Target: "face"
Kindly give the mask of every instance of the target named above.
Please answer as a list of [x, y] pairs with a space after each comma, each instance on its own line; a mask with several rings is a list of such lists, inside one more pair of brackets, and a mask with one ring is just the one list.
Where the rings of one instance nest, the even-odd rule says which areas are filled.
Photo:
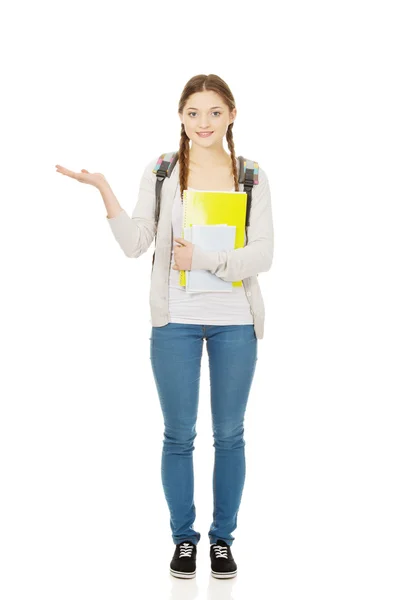
[[[211, 146], [215, 144], [221, 145], [229, 124], [233, 122], [236, 116], [236, 108], [230, 113], [227, 105], [223, 102], [221, 97], [215, 91], [203, 91], [191, 95], [188, 99], [183, 110], [183, 113], [179, 115], [181, 121], [184, 125], [186, 133], [193, 143], [203, 146]], [[211, 135], [203, 137], [198, 134], [201, 132], [213, 132]]]

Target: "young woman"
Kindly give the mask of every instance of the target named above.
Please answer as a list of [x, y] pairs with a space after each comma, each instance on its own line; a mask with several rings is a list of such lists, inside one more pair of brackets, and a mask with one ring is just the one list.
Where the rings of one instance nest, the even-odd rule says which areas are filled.
[[[234, 577], [238, 570], [231, 551], [245, 479], [244, 416], [257, 360], [257, 341], [263, 337], [265, 310], [257, 275], [271, 267], [273, 252], [273, 232], [270, 191], [266, 173], [259, 167], [258, 184], [253, 187], [251, 208], [245, 246], [230, 252], [208, 252], [181, 238], [183, 190], [190, 188], [203, 190], [244, 191], [238, 180], [238, 162], [235, 153], [232, 130], [236, 114], [235, 101], [227, 84], [217, 75], [195, 75], [186, 84], [180, 98], [178, 112], [182, 124], [178, 160], [171, 176], [163, 182], [159, 223], [155, 223], [155, 164], [160, 153], [147, 165], [140, 183], [139, 196], [132, 218], [122, 209], [103, 174], [84, 171], [76, 174], [56, 164], [58, 172], [98, 187], [105, 203], [108, 222], [116, 239], [127, 256], [138, 257], [148, 249], [157, 233], [150, 299], [152, 322], [150, 345], [151, 363], [165, 424], [161, 468], [163, 489], [170, 514], [170, 524], [175, 551], [169, 567], [172, 575], [186, 578], [195, 576], [197, 547], [201, 534], [192, 527], [195, 520], [193, 456], [199, 394], [200, 369], [204, 339], [206, 340], [210, 371], [211, 403], [215, 455], [213, 477], [214, 511], [209, 533], [212, 576], [221, 578]], [[179, 270], [207, 269], [226, 281], [242, 281], [243, 286], [232, 288], [232, 292], [203, 292], [187, 294], [179, 284]], [[223, 148], [224, 136], [228, 142], [229, 154]]]

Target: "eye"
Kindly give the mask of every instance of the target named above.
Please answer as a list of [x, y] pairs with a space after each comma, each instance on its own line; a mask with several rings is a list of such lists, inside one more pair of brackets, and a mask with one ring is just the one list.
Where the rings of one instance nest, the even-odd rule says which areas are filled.
[[[211, 114], [216, 114], [220, 115], [221, 113], [219, 111], [215, 111]], [[196, 114], [196, 112], [194, 111], [190, 112], [188, 114], [190, 117], [192, 114]]]

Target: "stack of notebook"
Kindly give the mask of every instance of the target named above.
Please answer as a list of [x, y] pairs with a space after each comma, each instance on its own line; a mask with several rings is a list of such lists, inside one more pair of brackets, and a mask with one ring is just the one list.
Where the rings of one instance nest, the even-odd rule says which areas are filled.
[[[244, 246], [247, 199], [247, 192], [226, 191], [219, 191], [188, 189], [183, 191], [183, 212], [182, 237], [206, 251], [230, 251]], [[243, 286], [242, 281], [232, 282], [227, 282], [207, 270], [181, 270], [179, 280], [180, 286], [186, 286], [186, 292], [209, 291], [232, 291], [233, 286]]]

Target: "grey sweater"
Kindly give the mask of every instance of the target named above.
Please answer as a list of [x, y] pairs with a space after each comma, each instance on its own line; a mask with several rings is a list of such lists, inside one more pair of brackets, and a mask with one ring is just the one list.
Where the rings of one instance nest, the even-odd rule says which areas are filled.
[[[231, 251], [206, 251], [194, 244], [191, 269], [207, 269], [225, 281], [242, 281], [254, 320], [255, 337], [262, 339], [264, 335], [265, 308], [260, 287], [257, 278], [259, 273], [268, 271], [272, 265], [274, 241], [270, 188], [266, 174], [259, 166], [259, 183], [253, 187], [251, 208], [245, 246]], [[154, 327], [161, 327], [169, 323], [168, 302], [168, 290], [173, 238], [172, 222], [171, 218], [174, 197], [179, 185], [179, 162], [177, 162], [170, 178], [166, 177], [162, 186], [159, 221], [156, 242], [154, 263], [151, 275], [150, 298], [151, 322]], [[124, 209], [115, 217], [107, 219], [115, 238], [126, 256], [137, 258], [147, 251], [153, 240], [156, 232], [155, 219], [155, 191], [156, 175], [152, 170], [160, 156], [156, 156], [148, 163], [142, 174], [137, 200], [131, 219]], [[244, 191], [243, 184], [239, 184], [239, 191]], [[239, 172], [239, 159], [237, 165]]]

